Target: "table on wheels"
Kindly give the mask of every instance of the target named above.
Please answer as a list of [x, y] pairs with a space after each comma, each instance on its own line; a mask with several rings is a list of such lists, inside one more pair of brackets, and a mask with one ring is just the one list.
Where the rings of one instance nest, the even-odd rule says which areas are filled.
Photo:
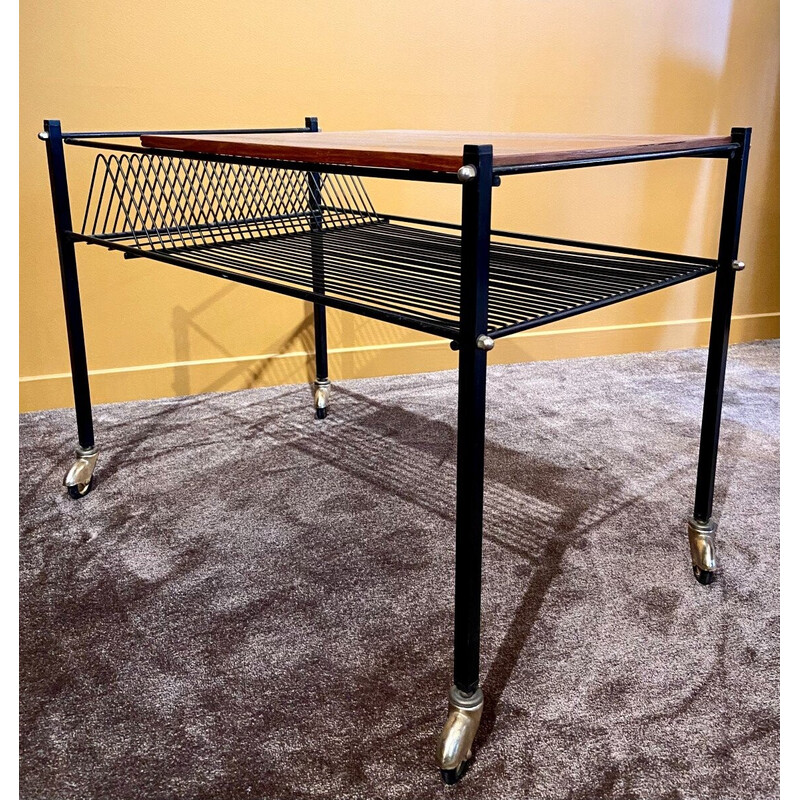
[[[712, 506], [726, 360], [736, 272], [745, 266], [737, 258], [751, 129], [735, 128], [727, 136], [587, 136], [470, 132], [378, 131], [322, 133], [311, 116], [302, 127], [261, 130], [63, 132], [59, 120], [46, 120], [40, 137], [46, 144], [58, 245], [78, 431], [77, 455], [63, 482], [76, 500], [91, 490], [99, 451], [95, 444], [76, 260], [75, 243], [91, 244], [283, 294], [313, 302], [316, 370], [314, 410], [318, 420], [328, 415], [331, 395], [327, 353], [326, 310], [327, 306], [447, 338], [458, 353], [457, 457], [453, 683], [436, 757], [444, 782], [454, 784], [463, 774], [483, 709], [479, 662], [486, 377], [487, 354], [500, 338], [712, 273], [716, 274], [694, 507], [687, 526], [694, 577], [707, 585], [717, 570]], [[503, 177], [612, 164], [690, 157], [727, 160], [718, 251], [713, 259], [492, 229], [492, 197]], [[376, 212], [363, 183], [364, 177], [452, 184], [461, 188], [460, 225]], [[73, 225], [65, 161], [65, 144], [96, 150], [80, 227]]]

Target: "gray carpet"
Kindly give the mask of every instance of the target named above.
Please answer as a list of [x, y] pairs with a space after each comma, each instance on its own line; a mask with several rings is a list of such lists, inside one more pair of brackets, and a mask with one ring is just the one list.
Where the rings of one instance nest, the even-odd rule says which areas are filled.
[[336, 383], [329, 420], [314, 421], [309, 388], [295, 386], [98, 407], [95, 419], [101, 453], [95, 490], [82, 501], [69, 501], [59, 484], [74, 442], [73, 417], [67, 409], [21, 416], [21, 785], [23, 798], [140, 798], [210, 800], [233, 798], [669, 798], [761, 798], [778, 796], [778, 399], [778, 342], [734, 346], [731, 351], [716, 500], [723, 577], [711, 587], [700, 587], [691, 574], [684, 521], [691, 508], [705, 357], [701, 350], [491, 367], [488, 394], [483, 679], [487, 702], [471, 770], [457, 787], [442, 787], [432, 758], [450, 684], [456, 375], [452, 372]]

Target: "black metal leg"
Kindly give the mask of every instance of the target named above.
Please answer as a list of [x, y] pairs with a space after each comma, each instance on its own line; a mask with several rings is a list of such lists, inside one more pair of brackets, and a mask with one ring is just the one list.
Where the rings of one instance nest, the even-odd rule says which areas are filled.
[[78, 497], [85, 495], [91, 489], [93, 473], [97, 458], [97, 449], [95, 445], [88, 373], [74, 242], [69, 236], [72, 227], [64, 153], [60, 122], [55, 120], [44, 121], [44, 132], [42, 136], [46, 143], [64, 302], [79, 445], [76, 451], [76, 461], [65, 477], [65, 483], [71, 496]]
[[315, 414], [318, 419], [324, 419], [328, 413], [331, 384], [328, 374], [327, 332], [326, 321], [326, 308], [322, 305], [314, 303], [315, 363]]
[[314, 304], [314, 322], [315, 344], [316, 372], [316, 377], [317, 381], [323, 381], [328, 380], [327, 330], [326, 325], [326, 311], [325, 307], [319, 304]]
[[454, 684], [450, 691], [448, 717], [439, 741], [437, 760], [445, 783], [455, 783], [463, 773], [480, 720], [483, 707], [483, 695], [479, 686], [480, 652], [481, 590], [486, 374], [486, 352], [494, 345], [486, 333], [488, 314], [489, 247], [491, 223], [492, 149], [489, 145], [464, 148], [464, 164], [458, 175], [463, 180], [458, 412], [454, 643]]
[[[309, 223], [312, 232], [311, 241], [312, 263], [312, 286], [316, 293], [324, 294], [325, 288], [323, 240], [322, 236], [323, 218], [321, 199], [322, 179], [320, 173], [308, 173], [308, 190]], [[322, 304], [314, 303], [313, 308], [315, 346], [315, 413], [318, 420], [327, 417], [331, 382], [328, 375], [327, 332], [326, 309]], [[311, 134], [319, 131], [318, 121], [316, 117], [306, 117], [305, 126]]]
[[466, 341], [459, 351], [459, 386], [458, 409], [456, 531], [455, 602], [454, 629], [454, 683], [463, 694], [470, 695], [477, 689], [479, 681], [479, 664], [484, 465], [486, 366], [486, 352]]
[[463, 192], [462, 225], [461, 332], [459, 355], [459, 382], [458, 415], [454, 661], [454, 683], [461, 692], [468, 695], [477, 690], [479, 678], [480, 607], [486, 376], [486, 353], [492, 343], [486, 336], [488, 313], [489, 246], [491, 222], [492, 147], [465, 147], [464, 163], [474, 177], [467, 173]]
[[74, 244], [68, 241], [60, 254], [61, 275], [66, 321], [79, 445], [87, 450], [95, 446], [87, 361]]
[[740, 146], [728, 163], [725, 188], [709, 347], [693, 518], [689, 522], [690, 547], [695, 575], [703, 583], [710, 582], [717, 567], [715, 551], [715, 524], [711, 521], [728, 344], [730, 329], [736, 272], [744, 266], [737, 258], [751, 129], [733, 129], [732, 137]]

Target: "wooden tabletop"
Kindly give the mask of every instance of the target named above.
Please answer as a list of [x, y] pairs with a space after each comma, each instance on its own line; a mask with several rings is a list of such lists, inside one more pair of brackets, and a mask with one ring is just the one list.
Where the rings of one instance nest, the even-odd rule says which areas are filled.
[[196, 152], [265, 158], [301, 162], [455, 172], [463, 163], [463, 145], [493, 144], [495, 167], [571, 161], [594, 157], [621, 156], [710, 147], [724, 146], [731, 143], [730, 136], [668, 135], [593, 135], [385, 130], [366, 131], [272, 134], [226, 134], [174, 136], [147, 135], [141, 136], [142, 146]]

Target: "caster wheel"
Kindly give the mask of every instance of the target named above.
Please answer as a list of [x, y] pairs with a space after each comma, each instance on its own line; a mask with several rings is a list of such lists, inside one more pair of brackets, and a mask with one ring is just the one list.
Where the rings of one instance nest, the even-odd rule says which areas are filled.
[[316, 419], [320, 420], [326, 418], [328, 410], [329, 399], [331, 388], [330, 380], [317, 380], [315, 383], [314, 403]]
[[708, 585], [715, 581], [715, 572], [707, 571], [702, 569], [695, 565], [693, 565], [693, 569], [694, 575], [698, 582], [703, 585]]
[[467, 762], [462, 762], [457, 768], [451, 769], [440, 769], [442, 780], [445, 785], [454, 785], [459, 781], [466, 771], [466, 766]]
[[93, 475], [87, 483], [80, 483], [67, 486], [67, 489], [69, 497], [76, 500], [85, 496], [90, 492], [93, 487]]
[[465, 773], [472, 755], [472, 745], [479, 726], [483, 707], [483, 694], [480, 688], [476, 688], [470, 696], [462, 692], [455, 686], [451, 686], [448, 716], [438, 742], [436, 759], [444, 785], [452, 785], [457, 783]]

